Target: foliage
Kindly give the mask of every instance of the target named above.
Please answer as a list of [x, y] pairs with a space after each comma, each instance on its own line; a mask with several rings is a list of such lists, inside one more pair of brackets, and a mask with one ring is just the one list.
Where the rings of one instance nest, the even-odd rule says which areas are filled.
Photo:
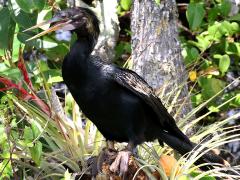
[[[23, 30], [51, 17], [53, 12], [59, 7], [66, 7], [65, 2], [60, 0], [55, 2], [43, 0], [36, 1], [30, 0], [9, 0], [7, 6], [1, 7], [0, 12], [0, 120], [0, 132], [2, 136], [0, 140], [0, 179], [8, 178], [35, 179], [73, 179], [76, 174], [81, 177], [88, 169], [87, 159], [98, 154], [100, 150], [105, 144], [101, 135], [96, 128], [79, 110], [71, 95], [64, 90], [59, 98], [53, 90], [56, 84], [62, 82], [60, 67], [63, 59], [75, 37], [71, 37], [70, 42], [57, 39], [53, 33], [32, 41], [25, 41], [42, 30], [38, 29], [30, 32], [23, 32]], [[187, 14], [191, 35], [190, 40], [184, 35], [183, 42], [185, 60], [194, 76], [191, 81], [199, 83], [193, 92], [198, 93], [193, 96], [194, 103], [198, 106], [177, 124], [185, 131], [192, 127], [212, 112], [227, 106], [239, 107], [240, 101], [240, 95], [238, 91], [228, 89], [226, 77], [228, 72], [238, 68], [235, 64], [239, 63], [240, 49], [237, 39], [239, 15], [228, 17], [229, 5], [226, 1], [215, 3], [214, 8], [209, 10], [208, 5], [198, 2], [193, 2], [189, 5]], [[163, 179], [177, 179], [189, 179], [193, 177], [208, 179], [216, 179], [209, 176], [228, 175], [220, 173], [221, 167], [214, 172], [202, 175], [192, 166], [202, 152], [191, 152], [185, 157], [177, 158], [177, 165], [166, 173], [159, 163], [159, 154], [175, 154], [167, 147], [162, 148], [156, 143], [145, 143], [139, 149], [139, 156], [136, 160], [139, 166], [150, 178], [154, 178], [153, 173], [157, 172]], [[238, 114], [215, 123], [209, 128], [202, 129], [193, 136], [192, 140], [199, 141], [217, 129], [222, 132], [212, 140], [208, 141], [203, 145], [213, 148], [230, 141], [235, 141], [240, 139], [230, 133], [238, 131], [239, 127], [224, 129], [224, 125], [237, 118]], [[131, 54], [131, 48], [129, 42], [119, 42], [116, 48], [116, 60], [124, 53]], [[132, 0], [121, 0], [118, 9], [121, 16], [131, 9]], [[185, 124], [196, 113], [211, 102], [215, 102], [209, 108], [209, 112], [195, 119], [190, 124]], [[219, 100], [216, 95], [223, 94], [223, 90], [228, 92]], [[156, 0], [156, 4], [162, 2]], [[172, 105], [170, 101], [166, 103]]]
[[[185, 23], [187, 27], [182, 26], [181, 38], [183, 49], [183, 55], [185, 59], [185, 63], [188, 65], [189, 73], [189, 77], [191, 81], [191, 85], [194, 89], [192, 99], [194, 105], [197, 106], [210, 98], [215, 94], [225, 87], [225, 85], [239, 77], [239, 61], [240, 53], [239, 34], [240, 30], [239, 23], [239, 14], [231, 15], [231, 3], [227, 0], [220, 1], [191, 1], [187, 8], [186, 15], [188, 24]], [[239, 95], [240, 91], [239, 88], [229, 88], [222, 94], [222, 98], [214, 99], [208, 106], [209, 110], [214, 109], [218, 105], [236, 95]], [[220, 109], [225, 111], [229, 108], [239, 108], [240, 104], [235, 100]], [[239, 86], [239, 81], [237, 81], [236, 86]]]
[[117, 8], [119, 14], [124, 14], [125, 12], [123, 11], [129, 11], [131, 7], [132, 3], [132, 0], [120, 0], [119, 6]]

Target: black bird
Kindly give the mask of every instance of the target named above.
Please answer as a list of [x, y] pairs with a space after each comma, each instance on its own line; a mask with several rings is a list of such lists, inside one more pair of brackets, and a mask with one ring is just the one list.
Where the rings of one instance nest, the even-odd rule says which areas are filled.
[[[99, 27], [99, 22], [96, 16], [90, 9], [78, 7], [79, 8], [72, 8], [59, 12], [50, 20], [35, 26], [27, 30], [33, 29], [50, 22], [53, 26], [30, 39], [39, 37], [47, 33], [60, 29], [77, 33], [77, 40], [72, 46], [69, 53], [65, 57], [62, 67], [62, 75], [65, 82], [75, 100], [78, 104], [85, 115], [92, 121], [107, 140], [121, 142], [128, 142], [130, 147], [134, 147], [146, 141], [151, 141], [158, 139], [161, 145], [165, 143], [183, 155], [191, 151], [196, 145], [190, 141], [188, 137], [178, 128], [173, 118], [168, 112], [158, 97], [154, 93], [153, 89], [148, 85], [146, 81], [133, 71], [117, 67], [113, 64], [108, 64], [98, 57], [91, 54], [96, 43], [100, 32]], [[196, 163], [197, 164], [208, 162], [227, 164], [222, 158], [210, 152], [201, 157]]]

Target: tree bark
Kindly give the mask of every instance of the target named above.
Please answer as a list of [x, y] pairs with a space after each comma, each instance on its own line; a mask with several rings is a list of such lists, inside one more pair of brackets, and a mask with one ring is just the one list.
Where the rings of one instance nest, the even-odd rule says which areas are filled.
[[[153, 0], [135, 0], [133, 6], [131, 27], [132, 29], [132, 49], [133, 69], [140, 75], [157, 91], [165, 85], [167, 84], [167, 89], [163, 92], [169, 92], [174, 90], [174, 94], [176, 95], [177, 91], [182, 84], [185, 83], [182, 89], [182, 91], [178, 99], [181, 99], [188, 96], [188, 90], [186, 85], [187, 75], [183, 62], [180, 44], [178, 39], [177, 18], [177, 12], [175, 0], [161, 0], [159, 5]], [[186, 114], [191, 110], [191, 105], [189, 100], [185, 100], [186, 103], [179, 114], [181, 117]]]

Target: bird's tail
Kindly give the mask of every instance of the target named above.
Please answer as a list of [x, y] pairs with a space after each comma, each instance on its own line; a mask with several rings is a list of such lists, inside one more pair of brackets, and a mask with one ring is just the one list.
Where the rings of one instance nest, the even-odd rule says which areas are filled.
[[[159, 141], [163, 141], [172, 148], [182, 155], [183, 155], [192, 151], [196, 146], [197, 145], [189, 141], [185, 141], [173, 135], [168, 132], [162, 131], [160, 131], [159, 138], [160, 136]], [[209, 150], [209, 151], [196, 161], [195, 164], [198, 165], [206, 163], [214, 163], [221, 164], [225, 166], [229, 166], [229, 163], [219, 156], [215, 154], [212, 150]], [[209, 165], [205, 165], [207, 166], [202, 166], [199, 168], [205, 171], [211, 169], [213, 169], [213, 166]], [[203, 150], [207, 150], [206, 148]]]

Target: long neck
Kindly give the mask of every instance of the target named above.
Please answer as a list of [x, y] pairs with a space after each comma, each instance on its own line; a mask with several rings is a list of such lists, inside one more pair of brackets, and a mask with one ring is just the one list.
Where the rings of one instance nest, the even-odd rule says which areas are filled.
[[65, 57], [62, 68], [63, 74], [63, 78], [71, 80], [72, 77], [77, 76], [83, 76], [85, 75], [87, 71], [88, 65], [90, 63], [88, 59], [95, 45], [96, 39], [92, 37], [84, 36], [86, 37], [78, 37], [77, 41], [73, 44], [67, 56]]
[[68, 54], [71, 54], [75, 56], [80, 57], [84, 59], [87, 59], [93, 50], [97, 41], [97, 38], [90, 36], [78, 36], [78, 37], [77, 41], [73, 44], [70, 50], [70, 53]]

